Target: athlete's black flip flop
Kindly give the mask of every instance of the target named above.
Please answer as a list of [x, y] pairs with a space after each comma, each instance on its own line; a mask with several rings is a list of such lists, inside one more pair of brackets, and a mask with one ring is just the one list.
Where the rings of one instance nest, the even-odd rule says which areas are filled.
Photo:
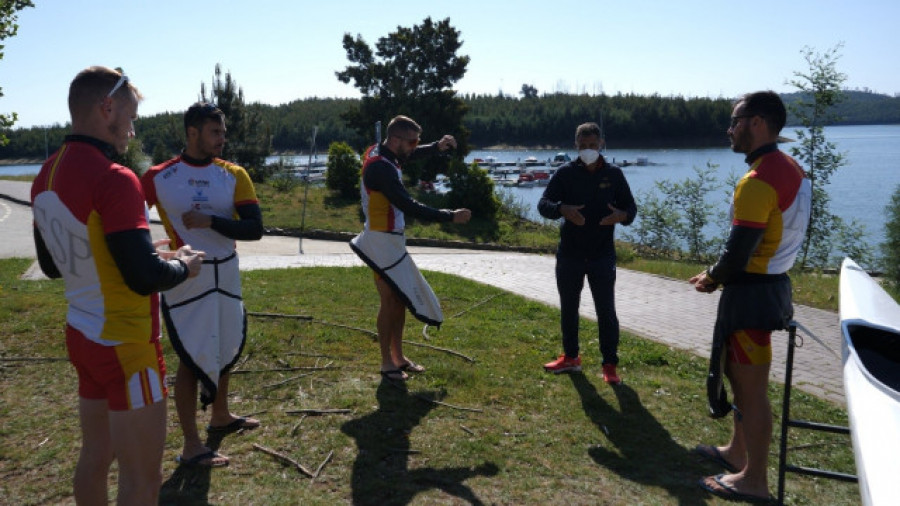
[[694, 448], [693, 453], [708, 461], [718, 465], [731, 473], [736, 473], [738, 470], [731, 463], [726, 460], [716, 446], [699, 444]]
[[[179, 455], [175, 459], [177, 463], [186, 467], [207, 467], [211, 468], [226, 467], [230, 464], [228, 460], [223, 463], [214, 463], [213, 459], [220, 457], [225, 458], [217, 452], [210, 449], [210, 451], [197, 455], [188, 459], [186, 459]], [[203, 463], [204, 461], [208, 461], [208, 463]]]
[[380, 371], [381, 376], [386, 379], [393, 381], [405, 381], [409, 378], [404, 372], [402, 368], [386, 370]]
[[234, 432], [240, 430], [251, 430], [260, 426], [259, 422], [254, 423], [250, 422], [248, 418], [244, 417], [238, 417], [229, 424], [222, 426], [213, 426], [211, 425], [207, 426], [207, 431], [210, 432], [224, 433]]

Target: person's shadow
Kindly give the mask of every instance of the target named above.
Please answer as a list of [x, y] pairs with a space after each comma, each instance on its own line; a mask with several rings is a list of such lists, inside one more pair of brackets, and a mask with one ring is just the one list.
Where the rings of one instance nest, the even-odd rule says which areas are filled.
[[682, 505], [705, 503], [709, 497], [697, 484], [701, 477], [710, 474], [700, 461], [686, 449], [673, 440], [670, 434], [642, 404], [636, 392], [624, 383], [612, 387], [618, 401], [618, 410], [599, 395], [595, 386], [581, 373], [574, 373], [569, 376], [581, 399], [584, 412], [597, 427], [601, 435], [605, 436], [619, 452], [597, 445], [587, 451], [596, 463], [631, 481], [665, 490]]
[[[204, 466], [187, 466], [179, 464], [169, 479], [164, 482], [160, 490], [158, 505], [186, 505], [199, 506], [210, 505], [208, 498], [212, 468]], [[222, 432], [220, 433], [209, 433], [205, 445], [213, 451], [218, 450], [224, 437], [229, 433]]]
[[494, 476], [499, 471], [495, 464], [486, 462], [475, 467], [442, 468], [438, 469], [430, 467], [409, 470], [409, 456], [416, 450], [410, 446], [410, 433], [436, 405], [428, 400], [436, 400], [443, 395], [439, 392], [420, 392], [410, 395], [405, 383], [383, 379], [377, 390], [378, 409], [371, 413], [349, 421], [342, 425], [341, 431], [354, 439], [358, 448], [358, 454], [353, 466], [351, 481], [353, 504], [401, 505], [409, 503], [417, 494], [432, 489], [439, 489], [457, 498], [479, 505], [483, 503], [464, 482], [475, 475]]

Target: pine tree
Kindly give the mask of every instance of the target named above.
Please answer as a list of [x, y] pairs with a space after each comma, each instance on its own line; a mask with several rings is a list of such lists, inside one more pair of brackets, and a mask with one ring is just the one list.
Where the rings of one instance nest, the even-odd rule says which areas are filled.
[[[358, 108], [342, 115], [348, 126], [356, 130], [370, 145], [374, 138], [374, 123], [380, 121], [385, 124], [398, 113], [411, 117], [423, 127], [422, 139], [427, 143], [445, 134], [452, 134], [457, 140], [456, 158], [461, 159], [469, 152], [468, 143], [469, 132], [462, 123], [467, 108], [451, 86], [464, 76], [470, 57], [456, 55], [462, 44], [459, 32], [451, 26], [449, 18], [435, 22], [428, 16], [422, 23], [411, 28], [398, 27], [397, 31], [379, 39], [374, 50], [359, 36], [353, 38], [349, 33], [344, 35], [342, 44], [352, 65], [335, 74], [341, 82], [352, 83], [363, 95]], [[447, 172], [447, 159], [433, 159], [425, 166], [413, 163], [404, 165], [404, 174], [412, 181], [431, 179], [438, 173]]]
[[203, 101], [215, 103], [225, 114], [227, 131], [227, 139], [222, 157], [244, 167], [255, 182], [263, 182], [266, 178], [265, 161], [271, 152], [271, 138], [270, 133], [259, 112], [248, 107], [244, 101], [243, 91], [232, 78], [230, 72], [226, 72], [223, 77], [220, 64], [217, 64], [209, 95], [207, 96], [205, 83], [201, 83], [201, 97]]
[[799, 267], [824, 267], [831, 253], [833, 234], [841, 222], [829, 211], [830, 198], [825, 188], [834, 172], [845, 163], [843, 154], [837, 152], [835, 144], [826, 140], [823, 127], [836, 119], [831, 109], [844, 98], [841, 86], [848, 76], [837, 71], [836, 65], [842, 43], [823, 53], [818, 53], [809, 47], [803, 48], [802, 53], [808, 65], [808, 73], [794, 72], [795, 79], [788, 81], [802, 94], [798, 101], [790, 105], [790, 109], [802, 123], [806, 130], [796, 130], [800, 146], [791, 147], [791, 154], [800, 160], [812, 185], [812, 200], [811, 217], [806, 238], [800, 253]]

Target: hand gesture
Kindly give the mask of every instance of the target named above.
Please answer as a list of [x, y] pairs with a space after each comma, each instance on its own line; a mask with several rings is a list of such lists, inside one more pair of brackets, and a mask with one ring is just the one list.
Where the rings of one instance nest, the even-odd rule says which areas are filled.
[[462, 209], [457, 209], [453, 211], [453, 223], [464, 224], [470, 220], [471, 216], [471, 210], [464, 208], [460, 208]]
[[572, 205], [562, 204], [559, 209], [561, 214], [569, 221], [578, 226], [582, 226], [585, 222], [584, 216], [580, 213], [580, 209], [584, 208], [584, 205]]
[[210, 228], [212, 221], [212, 216], [200, 212], [195, 210], [191, 210], [182, 214], [182, 221], [185, 227], [189, 229], [196, 228]]
[[711, 293], [717, 289], [718, 285], [709, 277], [705, 271], [690, 278], [689, 281], [694, 287], [696, 291], [703, 293]]
[[175, 252], [170, 249], [161, 249], [162, 247], [171, 243], [170, 239], [160, 239], [152, 242], [153, 246], [160, 258], [167, 261], [175, 257]]
[[606, 216], [600, 221], [600, 225], [605, 226], [614, 225], [614, 224], [623, 222], [627, 217], [627, 213], [624, 211], [614, 207], [612, 204], [608, 204], [608, 208], [613, 212]]
[[457, 143], [455, 139], [452, 135], [444, 135], [437, 143], [438, 150], [442, 152], [457, 147]]
[[187, 265], [189, 273], [188, 277], [193, 278], [199, 274], [202, 264], [203, 259], [205, 256], [205, 252], [201, 251], [193, 251], [189, 245], [185, 245], [174, 252], [174, 257], [182, 261]]

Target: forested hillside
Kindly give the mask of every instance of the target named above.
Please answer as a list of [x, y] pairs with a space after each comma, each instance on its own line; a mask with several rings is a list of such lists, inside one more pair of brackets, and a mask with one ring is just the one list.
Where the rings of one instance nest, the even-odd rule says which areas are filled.
[[[844, 125], [867, 124], [895, 124], [900, 123], [900, 96], [891, 96], [864, 91], [845, 91], [845, 100], [834, 106], [832, 112], [840, 119], [836, 124]], [[787, 104], [800, 99], [800, 93], [790, 93], [782, 96]], [[788, 120], [790, 124], [797, 124], [790, 114]]]
[[[612, 147], [700, 147], [727, 144], [725, 133], [731, 109], [731, 99], [694, 98], [626, 95], [587, 95], [548, 94], [541, 96], [516, 97], [505, 95], [465, 95], [461, 97], [470, 109], [463, 122], [471, 133], [469, 141], [474, 149], [501, 145], [563, 147], [572, 145], [575, 126], [586, 121], [602, 122], [607, 144]], [[248, 107], [259, 110], [271, 138], [273, 151], [280, 153], [308, 151], [313, 128], [317, 128], [316, 145], [322, 153], [332, 141], [344, 141], [354, 146], [361, 146], [373, 140], [361, 138], [341, 121], [341, 113], [358, 106], [357, 99], [311, 98], [278, 105], [252, 104]], [[837, 124], [900, 124], [900, 98], [863, 91], [846, 91], [846, 99], [834, 109], [841, 119]], [[138, 138], [142, 143], [144, 152], [156, 159], [179, 152], [183, 144], [182, 111], [139, 118], [135, 125]], [[6, 130], [10, 143], [0, 148], [0, 159], [42, 159], [59, 145], [67, 130], [66, 125]], [[799, 93], [784, 94], [785, 101], [789, 103], [798, 99]], [[789, 115], [789, 124], [797, 124]]]
[[727, 125], [731, 109], [730, 100], [720, 99], [625, 95], [605, 96], [553, 94], [539, 97], [520, 98], [497, 96], [466, 96], [462, 99], [471, 107], [464, 122], [471, 132], [470, 144], [480, 147], [499, 145], [547, 146], [551, 147], [570, 146], [574, 141], [574, 133], [576, 125], [588, 121], [602, 123], [607, 144], [615, 147], [694, 146], [720, 145], [725, 142], [723, 126]]

